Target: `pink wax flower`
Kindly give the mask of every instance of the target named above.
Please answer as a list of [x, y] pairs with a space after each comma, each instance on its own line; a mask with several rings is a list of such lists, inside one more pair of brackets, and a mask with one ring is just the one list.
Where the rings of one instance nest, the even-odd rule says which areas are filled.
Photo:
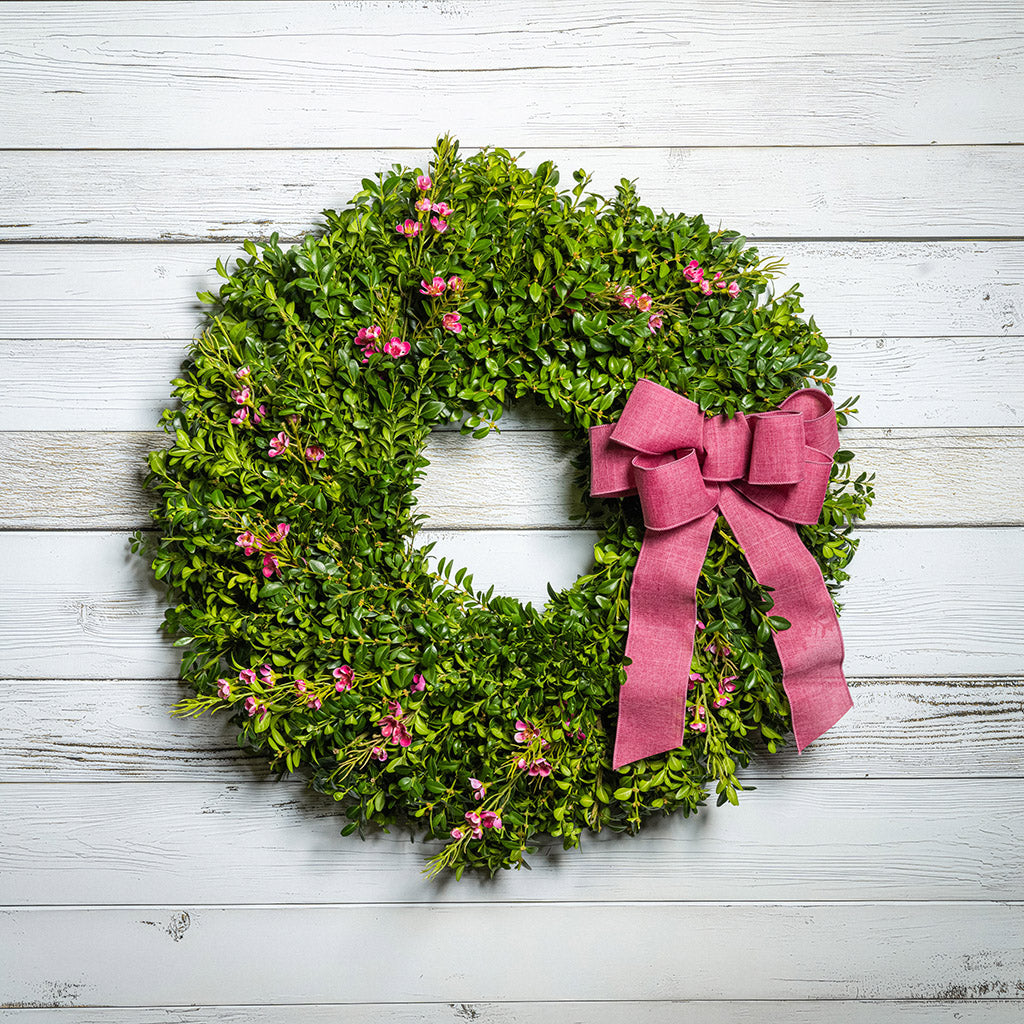
[[732, 675], [723, 678], [722, 683], [722, 688], [729, 693], [735, 692], [736, 688], [735, 684], [733, 681], [739, 677]]
[[720, 708], [724, 707], [730, 703], [731, 697], [720, 690], [717, 692], [716, 699], [713, 703], [714, 708]]
[[707, 295], [712, 294], [712, 286], [710, 282], [706, 280], [702, 280], [699, 285], [700, 290], [702, 294]]
[[285, 523], [279, 523], [267, 536], [268, 542], [274, 543], [278, 543], [284, 540], [290, 531], [290, 526]]
[[638, 310], [644, 312], [650, 311], [652, 307], [653, 301], [652, 297], [648, 294], [645, 293], [636, 298], [636, 305]]
[[702, 733], [706, 733], [707, 729], [706, 723], [695, 719], [690, 724], [690, 729]]
[[661, 313], [653, 313], [648, 320], [648, 327], [651, 333], [654, 333], [663, 326], [663, 319]]
[[243, 379], [249, 376], [250, 372], [250, 368], [247, 366], [243, 366], [238, 369], [235, 374], [237, 379]]
[[411, 743], [411, 737], [402, 719], [403, 711], [401, 704], [397, 701], [391, 701], [388, 706], [389, 714], [377, 723], [381, 728], [381, 735], [392, 742], [403, 747], [408, 747]]
[[421, 281], [420, 292], [425, 295], [432, 296], [438, 296], [444, 293], [447, 287], [444, 277], [438, 276], [434, 276], [429, 284], [425, 279]]
[[520, 759], [517, 763], [517, 767], [521, 770], [526, 771], [529, 776], [535, 776], [546, 777], [550, 775], [552, 770], [551, 764], [544, 758], [538, 758], [528, 762], [526, 759]]
[[360, 347], [364, 346], [379, 338], [382, 333], [382, 328], [378, 325], [374, 324], [371, 328], [360, 328], [355, 337], [355, 344]]
[[716, 271], [713, 277], [714, 286], [719, 289], [723, 289], [727, 287], [726, 283], [722, 281], [723, 273], [720, 271]]
[[502, 821], [500, 817], [496, 812], [490, 811], [482, 811], [479, 816], [481, 825], [485, 828], [492, 828], [498, 830], [502, 830]]
[[703, 278], [703, 270], [698, 264], [695, 258], [682, 270], [685, 278], [692, 282], [700, 282]]
[[720, 654], [723, 656], [727, 656], [731, 653], [731, 649], [727, 646], [717, 647], [719, 646], [713, 644], [708, 647], [709, 652], [713, 654]]
[[219, 697], [226, 700], [230, 695], [231, 689], [230, 682], [226, 679], [217, 679], [217, 692]]
[[465, 834], [462, 829], [456, 827], [451, 830], [450, 834], [453, 839], [458, 840], [462, 839]]
[[231, 397], [237, 404], [242, 405], [246, 404], [249, 400], [251, 396], [250, 388], [244, 386], [242, 389], [231, 392]]
[[396, 232], [400, 234], [411, 238], [417, 236], [421, 232], [423, 227], [421, 223], [408, 217], [404, 222], [399, 222], [396, 226]]
[[306, 460], [310, 462], [318, 462], [326, 458], [326, 453], [322, 446], [316, 445], [311, 445], [306, 447], [304, 454]]
[[250, 556], [256, 551], [261, 549], [262, 543], [251, 531], [245, 531], [238, 535], [235, 544], [243, 548], [246, 556]]
[[431, 209], [441, 217], [448, 217], [454, 210], [446, 202], [442, 201], [432, 205]]
[[447, 284], [449, 289], [456, 292], [461, 292], [464, 287], [464, 282], [462, 278], [456, 275], [453, 275], [449, 277]]
[[264, 664], [259, 670], [259, 674], [265, 683], [273, 687], [275, 676], [272, 666], [269, 664]]
[[473, 838], [478, 839], [482, 838], [482, 815], [475, 812], [466, 812], [465, 817], [466, 821], [470, 824]]
[[690, 672], [688, 678], [689, 682], [701, 681], [705, 680], [701, 673], [695, 672]]
[[461, 321], [461, 314], [457, 312], [443, 314], [442, 321], [442, 325], [444, 329], [453, 333], [460, 333], [463, 328]]
[[397, 337], [392, 337], [384, 344], [383, 349], [384, 353], [395, 358], [399, 358], [408, 354], [411, 347], [409, 342], [404, 341]]
[[470, 777], [469, 781], [474, 793], [474, 799], [478, 801], [483, 799], [486, 794], [486, 785], [478, 779]]
[[243, 406], [236, 409], [229, 421], [232, 425], [241, 426], [247, 423], [249, 415], [249, 409]]
[[449, 225], [447, 221], [436, 216], [430, 218], [430, 225], [439, 233], [443, 233], [447, 230]]
[[239, 672], [239, 681], [251, 686], [255, 684], [257, 680], [255, 671], [251, 669], [244, 669]]
[[296, 678], [293, 683], [294, 687], [298, 693], [305, 693], [307, 688], [307, 684], [305, 680], [300, 678]]
[[280, 576], [280, 570], [278, 561], [272, 554], [264, 554], [263, 558], [262, 573], [268, 579], [276, 574]]
[[288, 447], [290, 443], [289, 439], [283, 431], [277, 434], [271, 440], [268, 453], [270, 457], [275, 457], [283, 453]]
[[633, 291], [632, 287], [627, 287], [619, 292], [618, 296], [620, 305], [628, 309], [636, 305], [636, 297]]
[[256, 713], [259, 705], [255, 697], [249, 695], [244, 702], [244, 708], [251, 719]]
[[420, 212], [428, 212], [433, 208], [430, 200], [424, 197], [416, 201], [415, 205], [415, 209]]
[[376, 746], [371, 748], [371, 758], [383, 763], [388, 760], [388, 754], [385, 748]]
[[253, 420], [255, 424], [259, 424], [265, 418], [267, 410], [265, 405], [261, 404], [258, 409], [258, 411], [253, 414]]
[[425, 677], [421, 674], [414, 674], [410, 690], [414, 692], [422, 692], [426, 687], [426, 682]]
[[706, 629], [706, 624], [702, 621], [698, 619], [696, 622], [696, 627], [702, 630]]
[[336, 681], [335, 686], [336, 691], [340, 693], [351, 689], [354, 683], [354, 671], [349, 665], [345, 664], [334, 669], [332, 673]]
[[728, 289], [728, 293], [730, 297], [735, 298], [740, 292], [740, 288], [738, 283], [734, 281], [729, 284]]
[[515, 742], [520, 743], [528, 743], [540, 736], [539, 732], [535, 729], [529, 721], [518, 719], [515, 724], [516, 730], [514, 737]]
[[417, 175], [416, 181], [417, 187], [424, 192], [430, 189], [432, 185], [432, 181], [429, 175]]
[[307, 703], [308, 707], [314, 710], [320, 710], [322, 706], [322, 702], [320, 698], [314, 695]]

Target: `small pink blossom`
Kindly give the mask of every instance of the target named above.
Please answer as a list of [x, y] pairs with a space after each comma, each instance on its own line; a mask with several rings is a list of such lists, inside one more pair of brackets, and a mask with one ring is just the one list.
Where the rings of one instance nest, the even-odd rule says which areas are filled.
[[535, 759], [528, 762], [526, 759], [521, 758], [517, 763], [517, 767], [521, 770], [526, 771], [529, 776], [535, 776], [546, 777], [550, 775], [552, 770], [551, 764], [544, 758]]
[[244, 708], [250, 718], [256, 714], [259, 705], [255, 697], [249, 695], [244, 702]]
[[738, 296], [740, 292], [740, 287], [738, 283], [734, 281], [729, 284], [728, 289], [728, 293], [730, 297], [734, 298]]
[[239, 672], [239, 681], [250, 686], [255, 685], [257, 680], [255, 671], [251, 669], [244, 669]]
[[700, 290], [703, 295], [709, 295], [713, 293], [712, 284], [706, 280], [702, 280], [699, 285]]
[[702, 630], [706, 629], [706, 624], [702, 621], [698, 619], [696, 622], [696, 627]]
[[497, 830], [502, 830], [502, 821], [499, 815], [493, 811], [482, 811], [479, 816], [481, 825], [485, 828], [491, 828]]
[[272, 554], [264, 554], [263, 558], [262, 573], [268, 579], [276, 574], [280, 576], [280, 570], [278, 560]]
[[449, 217], [454, 210], [446, 202], [442, 201], [432, 205], [431, 210], [443, 218]]
[[703, 278], [703, 270], [698, 264], [695, 258], [683, 269], [684, 276], [688, 280], [695, 283], [700, 282]]
[[532, 725], [529, 721], [518, 719], [515, 724], [516, 731], [514, 735], [515, 742], [520, 743], [529, 743], [534, 739], [539, 737], [539, 733]]
[[301, 421], [301, 416], [298, 414], [290, 414], [285, 418], [287, 423], [292, 427], [296, 427]]
[[474, 799], [478, 801], [484, 798], [486, 794], [486, 786], [481, 780], [471, 777], [470, 777], [469, 781], [474, 793]]
[[464, 282], [462, 278], [456, 275], [451, 275], [448, 280], [447, 285], [449, 289], [455, 292], [461, 292], [464, 287]]
[[268, 453], [270, 457], [275, 457], [283, 453], [289, 447], [290, 441], [286, 434], [282, 431], [277, 434], [271, 440]]
[[463, 326], [461, 322], [461, 314], [457, 312], [443, 314], [442, 321], [442, 325], [444, 329], [453, 333], [459, 333], [463, 330]]
[[265, 418], [267, 411], [265, 405], [261, 404], [258, 409], [258, 411], [253, 413], [253, 422], [258, 425]]
[[695, 719], [690, 724], [690, 729], [702, 733], [706, 733], [707, 729], [706, 723]]
[[335, 686], [336, 691], [340, 693], [351, 689], [354, 683], [354, 671], [351, 666], [345, 664], [334, 669], [332, 673], [336, 681]]
[[323, 447], [316, 445], [311, 445], [306, 447], [304, 454], [306, 460], [310, 462], [318, 462], [326, 458], [326, 453]]
[[322, 702], [320, 698], [314, 695], [307, 703], [308, 707], [314, 710], [320, 710], [322, 707]]
[[256, 551], [261, 549], [262, 543], [251, 531], [245, 531], [238, 535], [235, 544], [243, 548], [246, 556], [250, 556]]
[[382, 328], [378, 325], [374, 324], [371, 328], [360, 328], [355, 337], [355, 344], [360, 347], [367, 345], [379, 338], [382, 333]]
[[307, 683], [304, 679], [296, 678], [293, 683], [295, 690], [300, 693], [305, 693], [307, 689]]
[[636, 305], [636, 297], [631, 287], [627, 287], [621, 291], [618, 296], [620, 305], [628, 309]]
[[425, 279], [421, 281], [420, 292], [425, 295], [432, 296], [440, 296], [446, 290], [447, 286], [444, 278], [440, 276], [434, 276], [429, 284]]
[[447, 231], [449, 225], [447, 221], [436, 216], [430, 218], [430, 225], [439, 233], [443, 233]]
[[403, 710], [399, 701], [391, 701], [388, 706], [389, 714], [377, 723], [381, 728], [381, 736], [404, 748], [411, 744], [411, 736], [402, 720]]
[[399, 222], [396, 226], [396, 232], [407, 237], [416, 237], [422, 230], [423, 224], [408, 217], [404, 222]]
[[465, 834], [462, 829], [456, 827], [451, 830], [450, 834], [453, 839], [457, 840], [461, 840]]
[[409, 342], [404, 341], [397, 337], [392, 337], [384, 344], [383, 349], [384, 353], [395, 358], [399, 358], [408, 354], [411, 347]]
[[278, 543], [284, 540], [290, 531], [290, 526], [286, 523], [280, 523], [267, 535], [267, 541], [273, 543]]
[[644, 293], [637, 297], [636, 302], [637, 309], [642, 312], [646, 312], [651, 310], [653, 302], [652, 297], [648, 294]]
[[231, 392], [231, 397], [237, 404], [242, 405], [247, 404], [251, 396], [251, 393], [249, 387], [243, 387], [242, 389]]
[[713, 277], [714, 286], [719, 289], [723, 289], [727, 287], [726, 283], [722, 281], [723, 273], [720, 271], [716, 271]]
[[237, 379], [243, 379], [249, 376], [250, 372], [250, 368], [247, 366], [243, 366], [238, 369], [235, 374]]
[[274, 686], [275, 675], [272, 666], [269, 664], [264, 664], [259, 670], [259, 674], [265, 683], [271, 686]]
[[723, 678], [722, 683], [722, 688], [729, 693], [735, 692], [736, 688], [735, 683], [732, 681], [739, 677], [732, 675]]
[[722, 693], [722, 691], [718, 691], [716, 699], [713, 703], [714, 708], [720, 708], [724, 707], [730, 703], [731, 699], [727, 694]]
[[421, 674], [414, 674], [410, 690], [414, 692], [422, 692], [426, 687], [426, 682], [425, 677]]
[[228, 698], [230, 696], [231, 688], [230, 682], [226, 679], [217, 679], [217, 690], [218, 696], [224, 699]]
[[482, 838], [482, 833], [481, 815], [475, 812], [466, 812], [465, 817], [466, 821], [470, 824], [473, 838], [478, 839]]
[[387, 751], [384, 747], [372, 746], [370, 757], [380, 762], [384, 762], [388, 760], [388, 755]]
[[432, 207], [431, 201], [424, 197], [416, 201], [415, 205], [415, 209], [420, 212], [429, 212]]
[[243, 406], [236, 409], [229, 421], [232, 425], [239, 426], [245, 425], [247, 423], [249, 415], [249, 409]]
[[417, 187], [424, 192], [430, 189], [432, 185], [432, 180], [429, 175], [423, 174], [425, 175], [418, 175], [416, 179]]
[[649, 331], [653, 334], [654, 333], [663, 326], [663, 319], [661, 313], [654, 313], [649, 317], [648, 324]]
[[689, 682], [703, 681], [704, 679], [701, 673], [695, 672], [690, 672], [688, 678]]
[[713, 644], [708, 647], [709, 652], [713, 654], [720, 654], [727, 657], [731, 653], [731, 649], [727, 646], [717, 647], [719, 646]]

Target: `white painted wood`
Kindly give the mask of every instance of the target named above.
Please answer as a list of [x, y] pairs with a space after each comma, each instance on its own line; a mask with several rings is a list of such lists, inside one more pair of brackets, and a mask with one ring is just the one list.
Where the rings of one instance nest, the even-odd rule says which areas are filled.
[[57, 1003], [74, 997], [74, 990], [62, 989], [59, 983], [41, 987], [42, 999], [52, 999], [57, 1005], [34, 1001], [22, 1009], [0, 1009], [0, 1022], [7, 1024], [200, 1024], [338, 1024], [378, 1024], [384, 1016], [393, 1024], [462, 1024], [467, 1021], [494, 1024], [619, 1024], [627, 1018], [636, 1024], [677, 1024], [682, 1017], [690, 1024], [763, 1024], [767, 1018], [775, 1024], [820, 1024], [825, 1019], [831, 1024], [890, 1024], [897, 1019], [904, 1024], [1017, 1024], [1024, 1013], [1024, 1001], [1010, 998], [963, 1000], [727, 1000], [589, 1001], [513, 1002], [381, 1003], [309, 1005], [92, 1008]]
[[[861, 241], [801, 242], [771, 241], [759, 249], [764, 256], [787, 260], [787, 270], [775, 283], [779, 294], [796, 283], [801, 284], [804, 308], [827, 337], [1018, 336], [1024, 316], [1024, 241]], [[202, 321], [203, 310], [194, 293], [218, 286], [215, 259], [234, 256], [230, 244], [213, 242], [153, 244], [117, 243], [77, 244], [13, 243], [0, 247], [0, 338], [122, 338], [139, 339], [192, 337]]]
[[[44, 1001], [56, 982], [65, 989], [64, 1001], [97, 1005], [361, 1002], [387, 997], [391, 1001], [516, 1001], [527, 991], [531, 1000], [794, 999], [1013, 997], [1024, 963], [1019, 937], [1024, 926], [1024, 906], [989, 902], [797, 904], [545, 903], [497, 904], [487, 900], [477, 904], [214, 907], [180, 903], [164, 907], [25, 908], [0, 911], [0, 937], [13, 955], [0, 963], [0, 990], [8, 1002]], [[259, 900], [259, 880], [252, 878], [252, 897]], [[898, 955], [906, 941], [912, 941], [911, 955]]]
[[[1024, 524], [1024, 430], [924, 429], [902, 431], [849, 428], [841, 434], [843, 446], [856, 453], [854, 472], [876, 473], [876, 499], [867, 521], [870, 526]], [[172, 442], [162, 433], [59, 432], [0, 432], [0, 444], [7, 455], [0, 465], [0, 525], [21, 528], [94, 528], [133, 529], [148, 526], [153, 500], [143, 487], [148, 452]], [[425, 455], [432, 461], [417, 492], [418, 507], [435, 529], [490, 528], [566, 528], [580, 508], [573, 464], [577, 451], [562, 432], [511, 431], [478, 439], [452, 432], [438, 432], [429, 439]]]
[[[1019, 675], [1024, 599], [1020, 568], [1024, 561], [1024, 528], [920, 528], [862, 531], [852, 579], [841, 592], [847, 673], [852, 677]], [[127, 535], [103, 532], [25, 532], [0, 532], [0, 563], [6, 570], [0, 585], [0, 679], [167, 678], [177, 676], [178, 654], [156, 633], [164, 611], [161, 596], [142, 558], [130, 554]], [[593, 536], [585, 531], [423, 531], [421, 543], [436, 542], [434, 555], [451, 557], [474, 575], [474, 586], [542, 603], [549, 580], [556, 588], [568, 585], [589, 566]]]
[[874, 4], [867, 0], [845, 0], [813, 11], [795, 0], [773, 4], [771, 12], [734, 0], [698, 10], [646, 0], [623, 7], [608, 0], [481, 2], [454, 6], [435, 0], [391, 5], [266, 3], [205, 5], [197, 31], [195, 7], [185, 3], [118, 5], [116, 18], [104, 5], [5, 6], [0, 29], [6, 52], [0, 75], [8, 147], [88, 147], [201, 148], [430, 145], [438, 129], [452, 129], [468, 145], [624, 145], [962, 143], [1019, 142], [1024, 85], [1017, 43], [1022, 17], [1015, 2]]
[[[1018, 148], [963, 146], [694, 147], [664, 148], [514, 148], [522, 166], [533, 168], [548, 159], [560, 169], [563, 187], [572, 186], [571, 172], [580, 167], [593, 174], [592, 190], [609, 197], [622, 177], [635, 180], [643, 203], [653, 208], [702, 213], [710, 224], [740, 230], [749, 238], [1017, 237], [1024, 234], [1024, 204], [1018, 202], [1024, 164]], [[430, 149], [274, 150], [150, 150], [0, 151], [0, 231], [6, 240], [233, 240], [266, 237], [276, 230], [282, 238], [296, 238], [323, 225], [319, 210], [344, 206], [365, 178], [396, 164], [424, 167], [430, 158]]]
[[[170, 708], [186, 692], [176, 680], [2, 680], [0, 688], [0, 782], [250, 782], [268, 777], [262, 758], [236, 746], [236, 728], [224, 714], [188, 720], [171, 717]], [[781, 779], [1024, 778], [1024, 679], [982, 676], [966, 679], [850, 679], [855, 708], [801, 756], [792, 748], [756, 759], [745, 773], [746, 779], [785, 787]]]
[[[859, 394], [858, 413], [850, 421], [858, 427], [991, 427], [1024, 426], [1024, 347], [1013, 338], [876, 338], [830, 338], [830, 351], [839, 371], [836, 400]], [[0, 431], [152, 430], [164, 408], [170, 404], [171, 380], [178, 376], [189, 345], [185, 339], [133, 339], [114, 341], [99, 339], [0, 339]], [[516, 416], [507, 412], [501, 426], [507, 431], [522, 425]]]
[[[0, 862], [0, 903], [6, 906], [82, 904], [267, 903], [420, 903], [572, 900], [585, 901], [971, 900], [1021, 900], [1024, 896], [1024, 780], [987, 780], [781, 781], [743, 794], [739, 808], [710, 806], [689, 819], [679, 815], [651, 820], [637, 836], [585, 834], [581, 851], [563, 851], [560, 841], [547, 841], [530, 860], [532, 871], [504, 871], [494, 878], [447, 886], [424, 880], [423, 868], [442, 843], [411, 842], [407, 834], [340, 837], [345, 821], [333, 803], [295, 781], [238, 783], [28, 784], [3, 787], [4, 856]], [[467, 783], [466, 811], [474, 805]]]

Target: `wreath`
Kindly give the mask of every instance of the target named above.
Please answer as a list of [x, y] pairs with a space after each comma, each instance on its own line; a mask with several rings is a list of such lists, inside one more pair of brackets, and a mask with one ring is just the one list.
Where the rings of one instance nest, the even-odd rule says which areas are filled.
[[[191, 693], [174, 708], [184, 716], [224, 710], [239, 724], [238, 743], [265, 755], [275, 770], [306, 773], [315, 789], [338, 802], [346, 834], [400, 825], [435, 841], [427, 871], [516, 868], [552, 837], [571, 849], [586, 829], [635, 832], [649, 815], [697, 811], [714, 789], [719, 804], [738, 801], [739, 771], [756, 751], [776, 752], [791, 729], [790, 709], [772, 636], [788, 622], [773, 613], [772, 591], [756, 580], [727, 522], [714, 514], [695, 596], [697, 627], [685, 697], [685, 743], [614, 769], [611, 762], [619, 693], [626, 677], [630, 587], [645, 533], [640, 502], [582, 495], [582, 525], [599, 531], [591, 570], [541, 608], [474, 587], [472, 577], [416, 540], [425, 518], [414, 501], [430, 430], [453, 423], [479, 439], [498, 428], [504, 408], [529, 399], [555, 412], [579, 452], [577, 485], [588, 489], [587, 431], [617, 420], [640, 379], [684, 395], [705, 415], [732, 419], [778, 407], [796, 387], [831, 394], [835, 370], [814, 319], [804, 320], [797, 287], [775, 295], [771, 282], [784, 264], [764, 259], [738, 232], [711, 229], [700, 216], [651, 212], [624, 178], [610, 201], [591, 192], [584, 170], [564, 190], [550, 161], [528, 171], [504, 148], [461, 157], [457, 140], [438, 139], [426, 171], [398, 166], [365, 180], [348, 208], [325, 212], [326, 227], [291, 247], [249, 241], [231, 271], [218, 259], [219, 294], [199, 293], [211, 310], [161, 420], [174, 444], [149, 455], [156, 543], [145, 552], [169, 595], [164, 627], [183, 651], [180, 677]], [[836, 452], [820, 519], [796, 528], [828, 584], [830, 606], [858, 542], [849, 533], [872, 499], [871, 478], [851, 475], [848, 452]], [[834, 413], [842, 426], [852, 399]]]

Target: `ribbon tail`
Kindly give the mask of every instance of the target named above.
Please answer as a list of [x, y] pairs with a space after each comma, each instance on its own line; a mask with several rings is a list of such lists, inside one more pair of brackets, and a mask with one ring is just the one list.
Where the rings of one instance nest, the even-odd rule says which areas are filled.
[[626, 669], [626, 681], [620, 690], [613, 766], [616, 770], [637, 760], [681, 747], [685, 725], [685, 707], [696, 625], [696, 587], [717, 514], [714, 510], [674, 530], [646, 532], [630, 590], [630, 620], [625, 654], [632, 662]]
[[791, 628], [773, 634], [783, 669], [783, 685], [789, 700], [796, 743], [799, 752], [834, 725], [853, 705], [843, 670], [844, 645], [832, 599], [816, 561], [804, 545], [795, 527], [765, 512], [730, 487], [723, 487], [718, 505], [742, 548], [757, 581], [774, 589], [772, 614], [788, 619]]

